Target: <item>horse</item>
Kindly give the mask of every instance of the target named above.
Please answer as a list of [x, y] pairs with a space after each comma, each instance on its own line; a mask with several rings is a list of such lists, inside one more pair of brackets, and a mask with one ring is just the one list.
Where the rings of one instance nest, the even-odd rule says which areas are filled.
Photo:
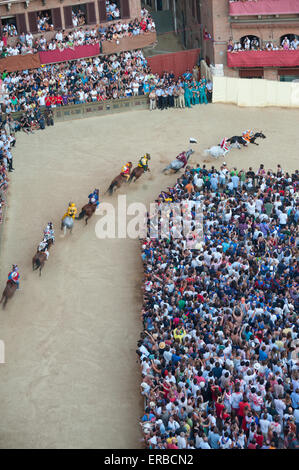
[[[163, 173], [167, 171], [168, 170], [174, 170], [175, 173], [177, 173], [180, 169], [184, 167], [184, 163], [177, 159], [175, 159], [165, 168], [162, 171]], [[189, 159], [194, 152], [194, 150], [190, 149], [186, 152], [187, 163]]]
[[0, 305], [4, 299], [3, 308], [4, 309], [8, 300], [8, 299], [12, 298], [17, 288], [17, 284], [11, 280], [8, 280], [6, 284], [6, 286], [3, 292], [2, 297], [0, 301]]
[[85, 216], [86, 216], [85, 223], [87, 226], [88, 221], [94, 213], [96, 211], [97, 205], [96, 203], [87, 203], [86, 205], [82, 207], [81, 211], [78, 217], [76, 217], [76, 220], [80, 220]]
[[[111, 183], [109, 187], [106, 192], [107, 193], [109, 193], [109, 195], [112, 195], [114, 191], [115, 190], [120, 188], [123, 183], [128, 181], [128, 179], [124, 176], [121, 174], [119, 174]], [[128, 163], [129, 169], [129, 175], [131, 175], [132, 165], [132, 163], [130, 162]]]
[[[133, 170], [128, 181], [130, 183], [132, 182], [133, 178], [135, 178], [134, 182], [136, 182], [137, 178], [138, 180], [142, 174], [145, 173], [145, 169], [142, 167], [138, 166], [133, 169]], [[150, 171], [149, 167], [147, 171]]]
[[61, 225], [61, 230], [63, 230], [65, 236], [67, 228], [68, 229], [70, 230], [70, 233], [72, 233], [73, 225], [74, 225], [74, 221], [72, 217], [68, 216], [67, 216], [62, 220]]
[[[248, 142], [241, 136], [234, 136], [227, 140], [231, 144], [233, 144], [237, 143], [247, 147]], [[251, 143], [255, 145], [260, 145], [254, 141], [258, 138], [260, 138], [265, 139], [266, 137], [262, 132], [255, 133], [250, 139], [250, 143]]]
[[230, 151], [230, 147], [229, 150], [224, 150], [219, 144], [218, 146], [214, 146], [209, 149], [204, 150], [204, 154], [205, 156], [209, 155], [214, 158], [218, 159], [219, 157], [223, 157]]
[[39, 275], [41, 276], [41, 271], [44, 265], [47, 258], [47, 256], [45, 252], [37, 251], [32, 260], [32, 263], [33, 271], [39, 269], [40, 273]]

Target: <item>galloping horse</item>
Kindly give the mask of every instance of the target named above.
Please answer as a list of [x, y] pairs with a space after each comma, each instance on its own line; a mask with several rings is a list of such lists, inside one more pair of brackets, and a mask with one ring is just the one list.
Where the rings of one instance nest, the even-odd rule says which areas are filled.
[[[130, 183], [132, 182], [133, 178], [135, 178], [134, 182], [136, 182], [137, 178], [138, 180], [142, 174], [145, 173], [145, 170], [143, 166], [138, 166], [133, 169], [133, 170], [128, 181]], [[148, 171], [150, 171], [149, 167], [147, 170]], [[150, 160], [150, 157], [148, 157], [148, 160]]]
[[0, 305], [4, 299], [3, 308], [4, 309], [8, 300], [8, 299], [12, 298], [17, 288], [17, 284], [11, 280], [8, 280], [6, 284], [6, 286], [3, 292], [2, 297], [0, 301]]
[[72, 217], [68, 216], [67, 216], [62, 220], [61, 225], [61, 230], [63, 230], [65, 236], [66, 232], [66, 230], [69, 229], [70, 231], [70, 233], [72, 233], [72, 229], [74, 224], [74, 221]]
[[[109, 195], [112, 195], [114, 191], [114, 190], [119, 189], [123, 183], [128, 181], [126, 177], [121, 174], [119, 174], [111, 183], [109, 187], [106, 192], [107, 193], [108, 191]], [[131, 174], [132, 165], [131, 161], [129, 164], [128, 162], [129, 170], [129, 174]]]
[[[241, 136], [234, 136], [229, 139], [228, 140], [229, 143], [232, 144], [238, 143], [244, 145], [242, 146], [247, 146], [247, 141]], [[265, 139], [266, 137], [262, 132], [255, 133], [250, 139], [250, 143], [257, 145], [260, 145], [254, 141], [258, 138], [260, 138]]]
[[81, 220], [85, 215], [86, 217], [85, 222], [87, 226], [88, 221], [94, 213], [96, 211], [97, 205], [96, 203], [89, 203], [82, 207], [82, 208], [80, 213], [78, 217], [76, 217], [76, 220]]
[[[184, 164], [183, 162], [177, 159], [175, 159], [165, 168], [162, 171], [163, 173], [171, 169], [175, 171], [175, 173], [179, 171], [182, 167], [183, 169]], [[191, 156], [194, 152], [192, 149], [190, 149], [186, 152], [186, 156], [187, 160], [188, 161]]]

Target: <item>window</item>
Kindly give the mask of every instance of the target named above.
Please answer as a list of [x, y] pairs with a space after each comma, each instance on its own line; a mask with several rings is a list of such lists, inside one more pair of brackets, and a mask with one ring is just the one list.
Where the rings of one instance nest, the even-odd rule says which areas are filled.
[[72, 19], [73, 27], [81, 27], [87, 24], [87, 16], [86, 5], [84, 4], [80, 4], [78, 5], [72, 5]]
[[2, 24], [2, 30], [5, 35], [7, 33], [9, 37], [13, 37], [18, 35], [17, 27], [16, 18], [15, 16], [6, 16], [8, 17], [3, 17], [1, 18]]
[[52, 31], [54, 28], [52, 20], [52, 15], [51, 10], [43, 10], [37, 12], [36, 20], [37, 22], [37, 28], [38, 32]]
[[261, 46], [261, 42], [259, 38], [256, 36], [252, 35], [248, 35], [241, 38], [240, 37], [240, 42], [243, 49], [248, 50], [256, 50]]
[[106, 0], [106, 13], [107, 21], [116, 21], [120, 19], [121, 18], [121, 14], [120, 1], [118, 0]]

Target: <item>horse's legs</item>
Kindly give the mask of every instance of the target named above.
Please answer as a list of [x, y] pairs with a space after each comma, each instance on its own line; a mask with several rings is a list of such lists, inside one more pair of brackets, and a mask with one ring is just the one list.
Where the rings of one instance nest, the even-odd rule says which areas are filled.
[[86, 226], [88, 222], [87, 222], [89, 218], [89, 216], [87, 216], [85, 220], [85, 224]]

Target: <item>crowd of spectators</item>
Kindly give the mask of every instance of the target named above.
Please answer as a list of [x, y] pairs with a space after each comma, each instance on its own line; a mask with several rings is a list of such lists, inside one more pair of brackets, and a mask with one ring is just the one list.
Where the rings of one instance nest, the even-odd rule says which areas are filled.
[[[284, 171], [279, 164], [276, 169], [266, 171], [262, 164], [256, 173], [251, 167], [248, 171], [227, 168], [225, 162], [220, 169], [188, 166], [173, 188], [161, 193], [156, 202], [165, 206], [162, 213], [171, 223], [162, 240], [150, 236], [142, 241], [142, 255], [145, 276], [142, 317], [144, 328], [137, 350], [142, 372], [141, 393], [144, 399], [145, 410], [141, 423], [146, 447], [152, 449], [257, 449], [298, 448], [299, 415], [298, 306], [298, 264], [297, 260], [299, 205], [297, 198], [299, 170], [292, 174]], [[198, 238], [199, 229], [195, 221], [199, 204], [203, 215], [202, 237]], [[161, 216], [160, 221], [150, 219], [148, 227], [165, 227]], [[188, 220], [190, 229], [182, 237], [180, 228]], [[172, 210], [172, 203], [180, 204], [180, 212]]]
[[281, 40], [279, 46], [272, 41], [268, 41], [261, 45], [260, 40], [254, 36], [251, 40], [248, 36], [242, 41], [237, 41], [235, 42], [231, 39], [229, 40], [228, 45], [228, 52], [236, 52], [253, 50], [258, 51], [264, 51], [299, 50], [299, 41], [297, 35], [291, 40], [286, 36]]
[[6, 113], [31, 110], [40, 107], [50, 108], [75, 104], [104, 101], [110, 99], [120, 99], [135, 96], [149, 95], [150, 110], [157, 109], [165, 109], [169, 107], [182, 108], [198, 104], [211, 102], [212, 92], [212, 82], [205, 79], [205, 77], [199, 78], [199, 67], [195, 65], [191, 73], [188, 69], [180, 78], [176, 79], [173, 72], [164, 72], [161, 76], [152, 72], [141, 49], [88, 59], [82, 59], [66, 63], [45, 66], [35, 70], [9, 73], [4, 71], [1, 76], [4, 89], [3, 96], [3, 107]]
[[98, 25], [90, 28], [83, 28], [78, 22], [78, 28], [70, 31], [58, 31], [51, 39], [47, 39], [43, 34], [34, 38], [31, 32], [21, 33], [16, 44], [8, 44], [6, 36], [3, 36], [0, 42], [0, 57], [4, 57], [50, 50], [62, 50], [66, 48], [72, 48], [76, 46], [92, 44], [107, 41], [118, 41], [123, 38], [128, 37], [132, 37], [149, 32], [155, 31], [155, 23], [149, 14], [140, 19], [136, 18], [126, 23], [118, 22], [110, 24], [106, 26], [102, 25]]
[[182, 109], [186, 107], [190, 108], [195, 105], [200, 104], [207, 104], [212, 101], [212, 82], [207, 80], [204, 76], [200, 79], [199, 76], [199, 69], [196, 64], [191, 72], [189, 69], [176, 80], [173, 72], [164, 72], [154, 87], [154, 83], [149, 83], [149, 106], [151, 111], [157, 108], [158, 109], [162, 110], [170, 108], [180, 108]]

